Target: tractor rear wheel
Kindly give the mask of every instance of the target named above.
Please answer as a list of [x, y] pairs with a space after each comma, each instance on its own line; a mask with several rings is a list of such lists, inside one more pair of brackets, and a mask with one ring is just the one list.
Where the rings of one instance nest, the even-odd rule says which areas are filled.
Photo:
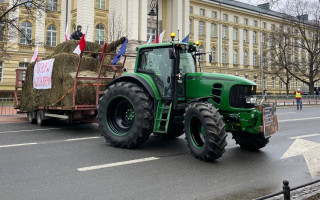
[[217, 159], [222, 156], [225, 151], [225, 147], [227, 144], [226, 139], [227, 135], [225, 131], [225, 125], [222, 119], [223, 118], [219, 113], [217, 109], [210, 103], [206, 102], [196, 102], [190, 104], [186, 109], [184, 116], [184, 125], [186, 137], [187, 142], [192, 154], [198, 159], [205, 161], [212, 161]]
[[113, 146], [123, 148], [136, 148], [146, 142], [153, 130], [153, 102], [148, 93], [144, 91], [141, 87], [133, 83], [127, 82], [119, 82], [109, 87], [99, 101], [98, 114], [99, 128], [108, 143], [109, 143]]
[[247, 150], [252, 151], [256, 151], [266, 146], [266, 145], [269, 141], [269, 138], [265, 138], [263, 134], [263, 133], [256, 134], [242, 133], [232, 133], [233, 135], [233, 139], [235, 139], [236, 143], [240, 145], [241, 148]]

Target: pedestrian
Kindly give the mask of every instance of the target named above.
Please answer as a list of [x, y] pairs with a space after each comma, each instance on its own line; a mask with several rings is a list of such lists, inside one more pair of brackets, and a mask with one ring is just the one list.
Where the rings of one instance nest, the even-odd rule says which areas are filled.
[[294, 96], [295, 94], [296, 96], [297, 110], [299, 110], [299, 106], [301, 111], [302, 109], [302, 94], [303, 94], [299, 88], [298, 90], [294, 92]]
[[77, 30], [76, 30], [72, 33], [71, 38], [73, 40], [80, 40], [83, 34], [81, 31], [82, 27], [83, 26], [79, 25], [77, 26]]
[[267, 99], [267, 90], [268, 89], [264, 88], [263, 93], [263, 95], [265, 99], [266, 102]]

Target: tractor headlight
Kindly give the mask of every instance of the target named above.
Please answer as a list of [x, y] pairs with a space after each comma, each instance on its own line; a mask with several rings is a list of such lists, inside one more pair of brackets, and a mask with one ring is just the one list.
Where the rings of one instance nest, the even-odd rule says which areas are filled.
[[256, 104], [257, 103], [257, 99], [256, 96], [248, 96], [250, 97], [246, 97], [246, 103], [249, 104]]

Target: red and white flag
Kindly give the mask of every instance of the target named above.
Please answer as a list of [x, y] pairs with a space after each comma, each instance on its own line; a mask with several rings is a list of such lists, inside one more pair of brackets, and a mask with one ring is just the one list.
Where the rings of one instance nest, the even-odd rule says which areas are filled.
[[76, 49], [72, 52], [77, 54], [79, 55], [84, 51], [86, 44], [86, 40], [85, 40], [88, 29], [88, 26], [86, 32], [86, 33], [82, 35], [82, 36], [77, 47], [76, 48]]
[[165, 31], [163, 31], [159, 36], [158, 34], [157, 39], [156, 37], [153, 43], [162, 43], [162, 41], [164, 37]]
[[151, 44], [152, 42], [152, 34], [149, 38], [148, 42], [147, 43], [147, 44]]
[[70, 37], [68, 31], [68, 23], [66, 26], [65, 38], [67, 42], [68, 41]]
[[33, 56], [31, 60], [31, 62], [36, 62], [38, 59], [38, 44], [37, 46]]

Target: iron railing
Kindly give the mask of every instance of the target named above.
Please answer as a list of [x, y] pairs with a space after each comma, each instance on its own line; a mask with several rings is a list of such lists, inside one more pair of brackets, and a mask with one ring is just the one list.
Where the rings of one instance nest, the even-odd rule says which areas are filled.
[[291, 195], [290, 192], [293, 191], [300, 189], [304, 187], [312, 185], [318, 183], [320, 183], [320, 179], [306, 184], [305, 184], [292, 188], [290, 188], [289, 183], [287, 180], [284, 180], [283, 183], [283, 190], [279, 192], [271, 194], [254, 199], [252, 200], [263, 200], [274, 197], [281, 195], [283, 195], [284, 199], [283, 197], [284, 200], [289, 200], [291, 199]]
[[[276, 103], [278, 105], [296, 105], [296, 99], [295, 95], [267, 95], [266, 100], [266, 102], [272, 103]], [[302, 95], [302, 104], [320, 104], [320, 96], [318, 95]], [[263, 96], [261, 95], [257, 95], [257, 99], [259, 103], [262, 100]]]
[[15, 104], [14, 98], [0, 98], [0, 116], [11, 115], [16, 115], [17, 113], [17, 111], [14, 106]]

